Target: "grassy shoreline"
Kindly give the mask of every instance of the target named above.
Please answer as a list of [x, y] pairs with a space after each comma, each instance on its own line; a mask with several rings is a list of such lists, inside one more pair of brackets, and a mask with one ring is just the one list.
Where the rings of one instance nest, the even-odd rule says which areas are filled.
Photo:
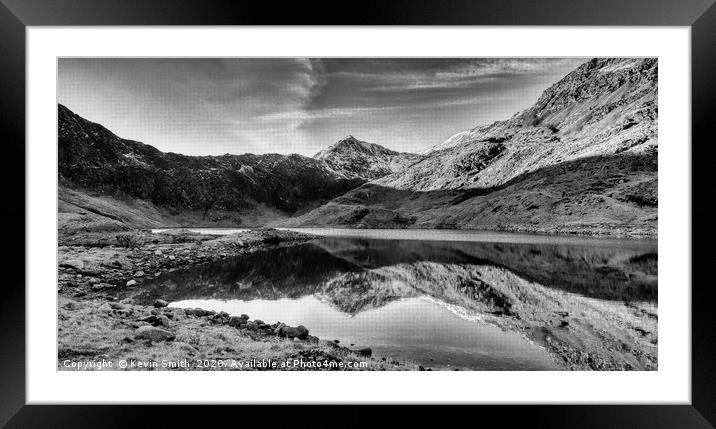
[[[246, 253], [270, 246], [288, 246], [311, 240], [313, 236], [285, 231], [261, 229], [229, 236], [200, 235], [185, 231], [158, 234], [136, 231], [117, 233], [80, 233], [62, 237], [59, 250], [58, 345], [58, 370], [259, 370], [270, 369], [293, 370], [416, 370], [419, 366], [409, 363], [370, 358], [366, 350], [354, 350], [308, 335], [299, 339], [276, 330], [281, 326], [248, 319], [238, 327], [227, 314], [158, 306], [137, 304], [132, 298], [120, 298], [157, 275], [189, 266]], [[255, 361], [269, 360], [279, 366], [273, 368], [246, 364]], [[188, 366], [164, 367], [162, 363], [187, 362]], [[300, 363], [304, 367], [280, 367], [285, 362]], [[105, 366], [91, 367], [87, 362], [105, 362]], [[126, 369], [120, 366], [120, 362], [128, 362]], [[152, 331], [149, 335], [139, 328]]]

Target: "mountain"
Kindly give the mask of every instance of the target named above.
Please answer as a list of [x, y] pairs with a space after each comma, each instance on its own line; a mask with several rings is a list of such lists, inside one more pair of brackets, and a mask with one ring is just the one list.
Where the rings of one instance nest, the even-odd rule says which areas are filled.
[[363, 185], [306, 214], [286, 221], [286, 225], [298, 226], [321, 225], [325, 226], [502, 229], [525, 231], [599, 233], [623, 235], [656, 235], [658, 182], [657, 92], [658, 68], [657, 59], [592, 59], [579, 67], [546, 90], [532, 107], [516, 114], [512, 118], [459, 133], [428, 151], [408, 168], [397, 171]]
[[533, 106], [507, 120], [472, 129], [455, 135], [429, 152], [427, 157], [407, 171], [384, 178], [376, 183], [393, 188], [414, 190], [463, 189], [498, 185], [520, 175], [547, 166], [586, 157], [628, 153], [641, 153], [657, 147], [657, 59], [594, 59], [582, 65], [545, 91]]
[[67, 213], [91, 213], [137, 226], [143, 216], [145, 223], [151, 225], [257, 225], [290, 216], [315, 207], [365, 182], [359, 178], [349, 178], [328, 168], [323, 161], [298, 155], [284, 155], [274, 154], [256, 155], [188, 156], [172, 153], [164, 153], [149, 145], [120, 138], [102, 126], [80, 117], [62, 105], [58, 105], [58, 162], [60, 189], [60, 208]]
[[347, 177], [347, 178], [373, 180], [401, 170], [424, 158], [417, 154], [396, 152], [379, 145], [360, 141], [350, 135], [314, 155], [314, 159], [323, 161], [330, 169]]
[[454, 228], [647, 236], [656, 236], [658, 217], [657, 59], [591, 59], [545, 90], [534, 105], [506, 120], [460, 132], [422, 154], [401, 153], [348, 136], [310, 158], [298, 155], [255, 155], [189, 156], [162, 152], [146, 144], [120, 138], [102, 126], [86, 120], [59, 104], [58, 109], [59, 222], [61, 230], [123, 229], [129, 227], [178, 226], [331, 226], [365, 228]]

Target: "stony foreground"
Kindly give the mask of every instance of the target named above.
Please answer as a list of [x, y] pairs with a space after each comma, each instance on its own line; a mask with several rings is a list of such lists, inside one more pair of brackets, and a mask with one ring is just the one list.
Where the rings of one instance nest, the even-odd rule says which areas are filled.
[[151, 305], [139, 305], [131, 296], [134, 289], [155, 276], [190, 265], [248, 252], [267, 246], [291, 245], [311, 239], [308, 235], [272, 230], [259, 230], [222, 237], [194, 234], [187, 231], [161, 234], [150, 234], [136, 231], [118, 234], [75, 234], [61, 238], [61, 244], [73, 243], [59, 247], [58, 366], [60, 370], [254, 370], [270, 369], [291, 370], [416, 370], [416, 365], [371, 358], [371, 349], [352, 349], [312, 336], [306, 327], [252, 320], [248, 315], [237, 316], [200, 309], [183, 309], [167, 307], [168, 302], [158, 299]]

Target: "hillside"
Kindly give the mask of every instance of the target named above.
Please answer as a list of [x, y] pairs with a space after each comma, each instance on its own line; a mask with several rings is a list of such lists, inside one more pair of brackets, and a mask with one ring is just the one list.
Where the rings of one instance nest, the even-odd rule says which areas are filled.
[[460, 133], [429, 151], [410, 167], [372, 181], [303, 216], [287, 220], [284, 224], [294, 226], [322, 225], [360, 227], [461, 228], [656, 236], [658, 199], [657, 80], [657, 59], [594, 59], [579, 67], [546, 90], [533, 106], [509, 119]]
[[406, 167], [411, 165], [423, 158], [421, 155], [396, 152], [379, 145], [360, 141], [350, 135], [331, 146], [317, 153], [314, 158], [322, 161], [332, 170], [349, 178], [372, 180], [400, 171]]
[[467, 190], [453, 190], [413, 191], [387, 188], [372, 182], [355, 189], [304, 215], [282, 221], [280, 225], [295, 227], [304, 226], [376, 228], [478, 229], [552, 233], [604, 234], [619, 236], [656, 236], [658, 196], [657, 189], [657, 154], [653, 154], [587, 158], [544, 168], [515, 178], [500, 186]]
[[58, 108], [59, 203], [61, 227], [71, 230], [166, 226], [322, 226], [368, 228], [455, 228], [647, 236], [657, 235], [658, 175], [657, 101], [658, 69], [657, 59], [591, 59], [545, 90], [534, 105], [506, 120], [460, 132], [422, 154], [401, 153], [349, 136], [311, 157], [273, 154], [255, 155], [189, 156], [163, 152], [139, 142], [119, 138], [104, 127], [81, 118], [60, 104]]
[[658, 71], [656, 59], [594, 59], [579, 67], [546, 90], [532, 107], [507, 120], [476, 128], [458, 134], [432, 149], [423, 160], [413, 165], [410, 170], [385, 177], [375, 183], [392, 188], [422, 191], [440, 189], [463, 189], [498, 185], [522, 174], [547, 166], [585, 157], [629, 153], [640, 153], [657, 147], [657, 83]]
[[[164, 153], [146, 144], [120, 138], [102, 126], [84, 119], [60, 104], [58, 110], [58, 161], [60, 192], [60, 208], [66, 213], [86, 210], [97, 215], [107, 215], [111, 218], [135, 226], [150, 224], [179, 225], [259, 225], [308, 210], [363, 183], [363, 179], [346, 177], [329, 169], [321, 161], [298, 155], [284, 155], [274, 154], [256, 155], [188, 156], [172, 153]], [[134, 209], [136, 216], [129, 214]]]

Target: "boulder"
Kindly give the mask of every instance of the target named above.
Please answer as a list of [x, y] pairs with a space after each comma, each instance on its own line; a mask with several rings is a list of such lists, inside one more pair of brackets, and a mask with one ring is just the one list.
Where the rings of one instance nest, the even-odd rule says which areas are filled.
[[119, 268], [128, 270], [132, 269], [132, 264], [127, 258], [115, 255], [108, 260], [101, 263], [103, 266], [111, 268]]
[[162, 255], [162, 251], [161, 250], [157, 250], [153, 253], [157, 256], [161, 256]]
[[233, 316], [231, 317], [230, 317], [228, 322], [229, 326], [234, 327], [239, 327], [246, 324], [248, 322], [248, 318], [244, 318], [239, 316]]
[[70, 259], [64, 261], [59, 264], [60, 267], [65, 268], [70, 268], [76, 271], [76, 272], [80, 272], [84, 269], [85, 265], [84, 261], [83, 261], [79, 259]]
[[114, 288], [114, 285], [107, 283], [97, 283], [92, 286], [92, 290], [96, 291], [100, 291]]
[[155, 300], [153, 305], [155, 308], [159, 308], [166, 307], [170, 304], [165, 300], [161, 299], [157, 299], [158, 300]]
[[227, 313], [222, 311], [212, 316], [211, 316], [210, 320], [212, 323], [219, 324], [226, 324], [228, 323], [230, 319], [230, 315]]
[[168, 317], [164, 315], [159, 315], [161, 316], [157, 316], [157, 325], [154, 326], [161, 326], [168, 327], [170, 326], [170, 322]]
[[216, 314], [216, 312], [215, 311], [200, 309], [202, 308], [188, 308], [183, 310], [186, 315], [191, 315], [200, 317], [203, 316], [210, 316]]
[[280, 323], [274, 330], [274, 334], [277, 335], [281, 335], [281, 330], [286, 326], [284, 323]]
[[134, 277], [144, 277], [145, 275], [144, 271], [140, 270], [134, 273]]
[[366, 357], [370, 357], [372, 354], [372, 349], [370, 348], [362, 348], [355, 351], [358, 355]]
[[130, 280], [126, 283], [126, 287], [133, 287], [137, 285], [137, 281], [135, 280]]
[[156, 342], [166, 341], [170, 341], [175, 339], [175, 335], [171, 332], [167, 330], [153, 326], [142, 326], [135, 331], [134, 336], [137, 339], [144, 339]]
[[148, 316], [142, 317], [138, 319], [137, 320], [137, 321], [150, 323], [151, 324], [155, 326], [159, 324], [159, 320], [157, 315], [150, 315]]
[[278, 335], [280, 336], [290, 338], [288, 339], [297, 338], [303, 340], [307, 338], [309, 333], [308, 329], [305, 326], [301, 325], [297, 327], [284, 326], [280, 329]]

